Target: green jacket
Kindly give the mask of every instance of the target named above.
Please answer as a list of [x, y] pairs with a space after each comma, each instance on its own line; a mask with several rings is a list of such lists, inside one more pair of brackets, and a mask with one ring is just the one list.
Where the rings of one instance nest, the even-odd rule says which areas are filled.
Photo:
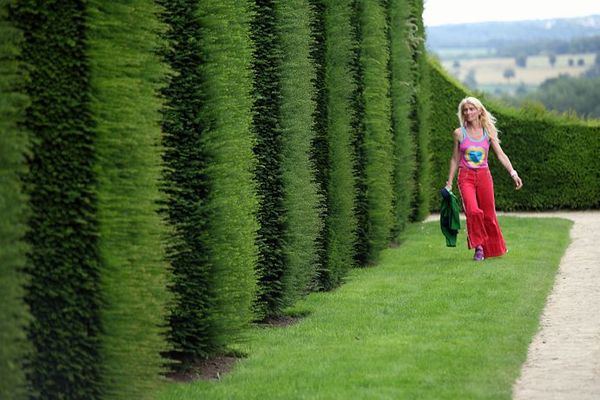
[[460, 207], [458, 203], [458, 200], [454, 194], [445, 188], [441, 190], [442, 199], [440, 209], [440, 224], [442, 232], [446, 239], [446, 245], [449, 247], [456, 247], [457, 235], [460, 228]]

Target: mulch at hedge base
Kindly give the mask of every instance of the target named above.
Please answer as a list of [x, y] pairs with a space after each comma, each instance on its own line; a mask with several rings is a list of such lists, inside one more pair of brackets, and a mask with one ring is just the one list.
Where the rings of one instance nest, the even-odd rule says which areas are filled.
[[191, 382], [199, 379], [206, 380], [218, 380], [233, 369], [235, 363], [240, 357], [229, 354], [224, 355], [220, 355], [207, 359], [198, 361], [190, 364], [185, 370], [179, 371], [173, 371], [166, 374], [167, 377], [172, 380], [178, 382]]
[[[170, 371], [165, 375], [170, 379], [176, 382], [191, 382], [199, 379], [206, 380], [219, 380], [226, 374], [232, 370], [237, 360], [243, 358], [243, 356], [232, 354], [222, 354], [203, 360], [187, 363], [185, 370]], [[286, 327], [297, 323], [302, 317], [284, 316], [278, 316], [269, 318], [257, 324], [257, 326], [266, 328], [273, 327]], [[171, 358], [176, 359], [179, 358], [171, 353]]]

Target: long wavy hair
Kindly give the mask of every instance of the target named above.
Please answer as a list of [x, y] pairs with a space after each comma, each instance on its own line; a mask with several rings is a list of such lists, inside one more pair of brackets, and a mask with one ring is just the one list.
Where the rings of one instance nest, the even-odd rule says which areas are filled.
[[496, 126], [496, 119], [485, 107], [480, 100], [474, 97], [466, 97], [459, 103], [457, 116], [458, 116], [461, 126], [465, 126], [463, 111], [464, 106], [468, 103], [476, 107], [480, 112], [479, 119], [482, 127], [486, 129], [491, 140], [493, 140], [499, 143], [500, 141], [498, 136], [499, 132]]

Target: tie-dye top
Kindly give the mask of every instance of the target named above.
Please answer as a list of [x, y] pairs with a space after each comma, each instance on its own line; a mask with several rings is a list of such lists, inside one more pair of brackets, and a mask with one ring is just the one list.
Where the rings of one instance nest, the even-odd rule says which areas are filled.
[[484, 129], [483, 137], [479, 140], [472, 139], [464, 127], [462, 127], [462, 139], [460, 143], [460, 155], [461, 153], [460, 167], [473, 169], [488, 168], [488, 154], [490, 145], [489, 141], [489, 137], [486, 130]]

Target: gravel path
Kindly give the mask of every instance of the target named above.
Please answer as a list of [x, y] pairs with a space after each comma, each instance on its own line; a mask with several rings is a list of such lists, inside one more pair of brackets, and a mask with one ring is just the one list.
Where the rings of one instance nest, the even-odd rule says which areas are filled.
[[547, 300], [540, 322], [540, 329], [529, 347], [527, 359], [522, 367], [521, 375], [513, 386], [513, 400], [553, 400], [596, 400], [600, 399], [600, 212], [591, 212], [569, 212], [501, 214], [534, 217], [558, 217], [573, 220], [574, 225], [571, 231], [571, 243], [561, 261], [553, 289]]

